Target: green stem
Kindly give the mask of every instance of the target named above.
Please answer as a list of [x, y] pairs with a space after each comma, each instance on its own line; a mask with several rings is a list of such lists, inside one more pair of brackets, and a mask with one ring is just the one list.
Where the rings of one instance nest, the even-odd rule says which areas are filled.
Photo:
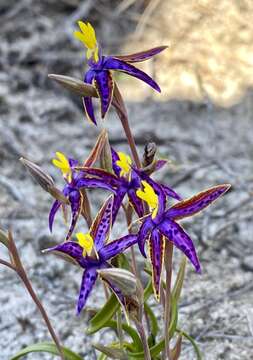
[[164, 327], [165, 349], [165, 357], [169, 360], [171, 360], [171, 355], [169, 345], [170, 347], [169, 341], [170, 343], [169, 328], [170, 323], [171, 303], [171, 286], [172, 268], [173, 246], [172, 242], [166, 241], [165, 246], [165, 262], [166, 278], [165, 299], [165, 315], [164, 313], [165, 321]]

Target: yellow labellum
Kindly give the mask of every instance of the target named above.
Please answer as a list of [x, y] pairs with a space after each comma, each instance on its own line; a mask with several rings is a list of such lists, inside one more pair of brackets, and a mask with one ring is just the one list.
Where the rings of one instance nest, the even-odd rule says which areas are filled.
[[131, 160], [130, 156], [129, 156], [122, 152], [118, 152], [119, 160], [116, 161], [116, 163], [120, 168], [121, 169], [120, 176], [123, 176], [128, 174], [131, 169], [132, 160]]
[[67, 177], [68, 181], [71, 181], [71, 170], [70, 165], [68, 160], [64, 154], [60, 152], [56, 152], [56, 157], [58, 157], [58, 159], [53, 159], [52, 161], [53, 165], [60, 169], [62, 172], [63, 176]]
[[79, 244], [83, 249], [83, 254], [84, 258], [87, 254], [90, 256], [93, 248], [94, 242], [92, 236], [88, 233], [85, 234], [81, 232], [77, 233], [76, 236]]
[[99, 59], [98, 52], [98, 48], [95, 31], [91, 24], [89, 23], [85, 23], [81, 21], [77, 21], [81, 31], [76, 31], [74, 32], [74, 36], [80, 41], [81, 41], [88, 50], [87, 53], [87, 58], [89, 59], [93, 56], [96, 63]]
[[136, 195], [141, 199], [145, 201], [149, 206], [149, 207], [152, 212], [152, 218], [155, 218], [157, 214], [158, 208], [158, 196], [155, 192], [152, 186], [145, 181], [141, 181], [143, 188], [143, 190], [140, 189], [136, 191]]

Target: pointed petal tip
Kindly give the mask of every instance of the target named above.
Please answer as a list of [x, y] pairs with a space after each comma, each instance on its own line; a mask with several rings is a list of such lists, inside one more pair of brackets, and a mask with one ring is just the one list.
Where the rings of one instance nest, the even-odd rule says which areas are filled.
[[200, 276], [202, 273], [202, 271], [200, 265], [197, 267], [196, 266], [196, 271]]
[[144, 246], [146, 245], [142, 246], [142, 244], [138, 243], [139, 247], [139, 249], [144, 258], [148, 258], [147, 257]]

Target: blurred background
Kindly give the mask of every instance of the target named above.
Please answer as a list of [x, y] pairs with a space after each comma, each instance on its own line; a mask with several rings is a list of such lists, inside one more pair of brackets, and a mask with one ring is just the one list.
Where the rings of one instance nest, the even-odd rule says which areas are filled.
[[[81, 274], [74, 268], [51, 256], [42, 256], [40, 250], [63, 240], [64, 226], [61, 216], [57, 217], [53, 236], [49, 233], [47, 220], [52, 198], [35, 184], [18, 160], [21, 155], [35, 161], [53, 176], [60, 188], [63, 184], [60, 175], [49, 162], [57, 150], [81, 161], [85, 158], [95, 141], [100, 129], [91, 126], [85, 118], [81, 100], [48, 79], [47, 73], [63, 74], [82, 79], [85, 68], [85, 50], [73, 36], [77, 20], [90, 21], [95, 28], [100, 43], [107, 54], [127, 54], [166, 44], [170, 47], [154, 59], [140, 66], [155, 78], [162, 88], [162, 94], [157, 94], [136, 79], [117, 74], [116, 78], [127, 105], [130, 121], [140, 154], [148, 141], [157, 142], [160, 156], [171, 159], [170, 167], [156, 175], [186, 197], [210, 186], [225, 182], [232, 183], [232, 190], [204, 213], [184, 223], [195, 242], [202, 265], [203, 275], [196, 275], [189, 264], [181, 305], [179, 323], [197, 340], [205, 359], [247, 360], [253, 358], [252, 340], [253, 332], [253, 280], [252, 226], [253, 210], [252, 192], [253, 188], [253, 139], [252, 135], [253, 97], [251, 88], [253, 81], [253, 2], [249, 0], [82, 0], [0, 0], [0, 16], [1, 30], [0, 55], [0, 227], [12, 229], [30, 278], [44, 303], [63, 343], [84, 355], [85, 359], [97, 359], [90, 342], [100, 342], [107, 344], [113, 339], [113, 334], [105, 331], [91, 338], [84, 335], [88, 317], [85, 311], [79, 319], [75, 317], [75, 306]], [[21, 348], [34, 342], [50, 339], [36, 309], [20, 283], [10, 271], [0, 267], [0, 359], [6, 360]], [[115, 113], [111, 110], [103, 125], [108, 129], [113, 147], [129, 152], [124, 135]], [[104, 196], [102, 192], [89, 192], [94, 202], [93, 213], [98, 209]], [[104, 303], [103, 293], [94, 291], [88, 306]], [[189, 345], [185, 343], [182, 360], [196, 359]], [[114, 232], [114, 236], [121, 234], [124, 228], [122, 215], [119, 220], [122, 225]], [[43, 355], [31, 355], [26, 359], [52, 359]], [[175, 270], [181, 255], [176, 251]], [[1, 259], [7, 255], [1, 247]]]

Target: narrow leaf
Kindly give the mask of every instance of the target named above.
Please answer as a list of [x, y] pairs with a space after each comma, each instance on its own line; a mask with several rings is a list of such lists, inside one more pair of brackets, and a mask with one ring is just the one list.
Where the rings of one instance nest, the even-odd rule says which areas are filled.
[[[142, 347], [142, 343], [138, 334], [134, 328], [125, 323], [122, 323], [122, 328], [131, 338], [133, 342], [133, 347], [135, 350], [136, 351], [141, 351]], [[112, 330], [117, 330], [117, 323], [115, 320], [111, 320], [107, 322], [104, 327], [114, 329]]]
[[[178, 317], [177, 305], [176, 301], [172, 298], [171, 309], [171, 320], [169, 330], [169, 334], [170, 338], [172, 338], [176, 330], [176, 328]], [[163, 338], [160, 342], [150, 348], [151, 357], [154, 358], [158, 356], [164, 349], [165, 345], [165, 341]], [[144, 352], [142, 351], [143, 352], [134, 353], [128, 352], [128, 358], [134, 360], [134, 359], [143, 360], [144, 358]]]
[[150, 306], [146, 303], [144, 303], [144, 309], [149, 318], [150, 322], [151, 333], [154, 340], [157, 335], [158, 331], [158, 326], [156, 317]]
[[184, 280], [185, 275], [185, 271], [187, 260], [187, 259], [184, 255], [181, 261], [179, 269], [175, 283], [172, 291], [172, 295], [176, 301], [178, 304], [178, 302], [180, 298], [182, 288]]
[[197, 344], [193, 338], [185, 332], [178, 329], [176, 331], [182, 334], [186, 339], [190, 341], [195, 351], [196, 357], [197, 355], [197, 360], [202, 360], [202, 358], [201, 353]]
[[99, 310], [96, 314], [90, 321], [89, 326], [87, 330], [87, 334], [92, 334], [103, 328], [108, 321], [112, 319], [113, 316], [119, 308], [120, 305], [115, 295], [113, 293], [110, 298], [105, 304], [102, 309]]
[[[16, 354], [12, 357], [11, 356], [10, 360], [17, 360], [30, 353], [39, 352], [44, 352], [60, 356], [55, 344], [46, 342], [42, 343], [40, 343], [31, 345], [23, 349]], [[63, 355], [64, 353], [65, 360], [83, 360], [83, 358], [69, 349], [65, 347], [62, 347]]]

